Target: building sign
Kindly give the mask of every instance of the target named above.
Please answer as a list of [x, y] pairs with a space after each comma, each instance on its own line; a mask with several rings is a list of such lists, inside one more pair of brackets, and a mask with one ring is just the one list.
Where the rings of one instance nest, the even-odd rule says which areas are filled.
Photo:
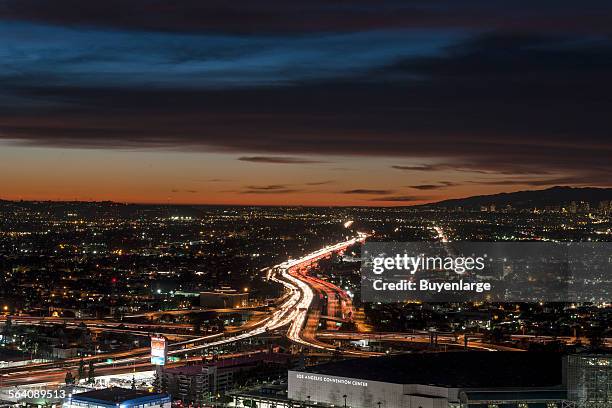
[[364, 381], [356, 379], [336, 377], [327, 376], [315, 374], [307, 373], [296, 373], [296, 378], [299, 380], [303, 380], [321, 382], [325, 383], [340, 384], [356, 386], [363, 387], [367, 387], [368, 385], [367, 381]]
[[167, 354], [167, 342], [165, 338], [161, 336], [159, 337], [151, 337], [151, 363], [155, 365], [160, 366], [165, 365]]

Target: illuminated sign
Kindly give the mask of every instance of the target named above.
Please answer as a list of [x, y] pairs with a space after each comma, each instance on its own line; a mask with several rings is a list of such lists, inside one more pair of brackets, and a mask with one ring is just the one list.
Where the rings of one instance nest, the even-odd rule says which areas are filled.
[[160, 336], [161, 337], [151, 337], [151, 363], [160, 366], [165, 365], [166, 361], [167, 353], [167, 343], [165, 338]]
[[305, 380], [321, 382], [328, 383], [340, 384], [356, 386], [367, 387], [368, 385], [367, 381], [363, 381], [355, 379], [336, 377], [327, 376], [307, 373], [296, 373], [296, 378], [301, 380]]

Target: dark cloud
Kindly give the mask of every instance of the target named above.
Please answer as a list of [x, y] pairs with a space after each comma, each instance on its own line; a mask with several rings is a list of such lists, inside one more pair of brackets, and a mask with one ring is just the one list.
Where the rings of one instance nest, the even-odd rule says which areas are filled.
[[399, 196], [388, 196], [373, 198], [369, 201], [382, 202], [400, 202], [411, 203], [418, 202], [431, 199], [431, 197], [414, 196], [406, 195]]
[[526, 174], [524, 175], [535, 174], [544, 175], [549, 173], [548, 171], [541, 168], [540, 169], [515, 167], [510, 170], [499, 170], [491, 169], [485, 170], [481, 169], [481, 164], [478, 162], [464, 163], [458, 162], [453, 164], [449, 163], [437, 164], [428, 164], [414, 166], [410, 165], [392, 165], [391, 168], [404, 171], [423, 171], [427, 172], [451, 170], [452, 171], [485, 174], [509, 175]]
[[342, 194], [349, 194], [368, 195], [390, 194], [393, 193], [393, 190], [389, 190], [369, 189], [353, 189], [351, 190], [343, 191]]
[[286, 194], [299, 192], [301, 190], [293, 189], [285, 189], [281, 190], [246, 190], [239, 192], [242, 194]]
[[403, 165], [392, 165], [394, 166], [390, 166], [394, 169], [400, 170], [415, 171], [436, 171], [448, 169], [449, 165], [419, 165], [415, 166]]
[[444, 188], [447, 186], [439, 185], [428, 184], [424, 184], [422, 185], [418, 185], [408, 186], [411, 188], [419, 190], [434, 190]]
[[477, 164], [471, 163], [443, 163], [439, 164], [434, 164], [412, 165], [394, 165], [390, 167], [397, 170], [408, 171], [421, 171], [425, 172], [440, 171], [449, 170], [463, 172], [472, 172], [485, 174], [492, 173], [503, 173], [503, 172], [483, 170], [479, 169]]
[[445, 181], [441, 181], [437, 184], [428, 184], [412, 185], [407, 187], [419, 190], [434, 190], [457, 186], [461, 184], [453, 182]]
[[609, 2], [594, 0], [581, 3], [579, 8], [574, 1], [536, 2], [524, 0], [496, 4], [485, 0], [468, 0], [459, 2], [450, 0], [425, 1], [421, 0], [387, 0], [383, 2], [373, 0], [337, 1], [313, 0], [299, 0], [284, 2], [268, 0], [258, 1], [238, 0], [230, 2], [218, 0], [184, 0], [180, 2], [169, 0], [55, 0], [51, 2], [44, 0], [5, 0], [0, 3], [0, 18], [8, 20], [19, 20], [62, 25], [170, 32], [300, 33], [316, 31], [353, 31], [373, 29], [406, 28], [450, 28], [525, 30], [560, 30], [582, 32], [609, 30], [612, 14]]
[[132, 30], [179, 32], [205, 32], [262, 33], [352, 30], [401, 26], [418, 21], [417, 16], [435, 18], [436, 11], [427, 12], [426, 7], [403, 5], [391, 2], [385, 7], [374, 1], [356, 1], [353, 5], [343, 2], [329, 2], [320, 0], [281, 2], [267, 0], [255, 2], [242, 0], [232, 2], [188, 0], [179, 3], [169, 0], [94, 0], [83, 2], [76, 0], [56, 0], [52, 5], [42, 0], [8, 0], [0, 3], [0, 16], [6, 19], [38, 22], [71, 26], [86, 26], [109, 27]]
[[492, 176], [511, 175], [553, 175], [601, 186], [612, 173], [610, 133], [612, 126], [612, 40], [605, 36], [554, 35], [491, 32], [483, 35], [473, 35], [430, 55], [404, 56], [381, 66], [368, 64], [368, 72], [348, 69], [332, 78], [300, 79], [279, 84], [211, 89], [133, 86], [110, 77], [106, 86], [56, 81], [40, 72], [18, 75], [13, 72], [0, 77], [0, 138], [23, 145], [62, 147], [169, 149], [247, 153], [240, 160], [257, 163], [299, 164], [315, 163], [333, 155], [406, 158], [408, 163], [418, 159], [423, 165], [393, 165], [395, 169], [407, 171], [459, 171]]
[[268, 191], [277, 190], [282, 190], [287, 188], [289, 186], [285, 185], [275, 184], [277, 185], [270, 185], [258, 186], [254, 185], [248, 186], [245, 188], [252, 190]]
[[248, 186], [243, 190], [240, 191], [241, 194], [278, 194], [293, 193], [301, 190], [291, 188], [287, 185], [274, 184], [276, 185], [252, 185]]
[[317, 186], [326, 185], [334, 183], [334, 180], [324, 180], [322, 181], [318, 181], [304, 183], [307, 185], [310, 186]]
[[198, 191], [197, 190], [187, 189], [172, 189], [171, 192], [174, 193], [198, 193]]
[[324, 161], [292, 157], [268, 156], [252, 156], [248, 157], [241, 157], [237, 160], [256, 163], [279, 164], [302, 164], [321, 163], [325, 163]]
[[489, 185], [510, 186], [514, 185], [541, 186], [582, 186], [584, 187], [597, 185], [598, 186], [612, 186], [612, 173], [599, 173], [593, 172], [586, 176], [582, 176], [560, 177], [539, 179], [529, 178], [490, 180], [471, 181], [472, 184]]

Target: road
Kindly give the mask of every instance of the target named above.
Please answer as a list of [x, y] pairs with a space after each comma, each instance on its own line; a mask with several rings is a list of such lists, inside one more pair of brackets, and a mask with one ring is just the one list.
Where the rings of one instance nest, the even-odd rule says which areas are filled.
[[[59, 384], [64, 382], [65, 378], [65, 371], [51, 371], [41, 372], [37, 371], [34, 373], [25, 372], [8, 378], [3, 378], [2, 387], [11, 387], [32, 384], [39, 384], [43, 383], [50, 384]], [[96, 376], [102, 376], [124, 374], [135, 372], [148, 371], [156, 369], [148, 360], [131, 365], [127, 365], [115, 367], [111, 366], [101, 368], [96, 370]], [[267, 352], [266, 348], [259, 350], [251, 350], [246, 352], [230, 353], [217, 356], [220, 360], [237, 357], [257, 354], [258, 353]], [[202, 356], [193, 356], [177, 362], [169, 362], [166, 367], [178, 367], [188, 363], [198, 363], [202, 361]]]
[[[344, 311], [347, 315], [353, 313], [352, 303], [349, 296], [341, 289], [331, 283], [308, 275], [307, 270], [319, 260], [328, 256], [332, 253], [342, 251], [352, 245], [365, 240], [365, 234], [345, 242], [330, 246], [299, 260], [283, 264], [280, 268], [281, 282], [285, 282], [291, 286], [297, 287], [301, 295], [297, 310], [292, 313], [293, 318], [287, 333], [288, 338], [298, 344], [317, 349], [336, 353], [336, 346], [321, 341], [317, 338], [316, 333], [321, 312], [313, 305], [315, 301], [315, 291], [327, 293], [328, 298], [341, 299]], [[359, 356], [370, 356], [380, 354], [356, 350], [344, 350], [344, 353]], [[331, 313], [335, 314], [340, 310], [337, 302], [332, 304]], [[328, 303], [328, 313], [330, 313], [329, 302]]]
[[[431, 333], [425, 331], [421, 332], [416, 331], [408, 333], [378, 333], [374, 332], [370, 333], [350, 333], [328, 332], [322, 332], [318, 333], [318, 337], [322, 339], [337, 340], [366, 340], [382, 342], [392, 342], [430, 344]], [[467, 345], [467, 349], [487, 351], [525, 351], [520, 349], [506, 346], [486, 343], [477, 338], [468, 339]], [[437, 339], [437, 345], [443, 345], [457, 347], [464, 347], [464, 342], [463, 335], [458, 336], [456, 340], [452, 334], [438, 334]]]
[[[270, 279], [279, 282], [285, 286], [287, 293], [280, 304], [270, 315], [255, 322], [250, 322], [234, 333], [225, 333], [206, 336], [193, 337], [169, 344], [168, 356], [181, 355], [242, 340], [287, 326], [289, 327], [287, 334], [291, 340], [305, 345], [332, 350], [331, 345], [322, 346], [317, 340], [302, 340], [300, 335], [304, 326], [307, 311], [313, 301], [313, 291], [307, 284], [291, 275], [297, 269], [310, 266], [318, 260], [329, 256], [335, 252], [341, 251], [354, 244], [363, 240], [365, 235], [347, 241], [325, 247], [301, 258], [287, 261], [271, 268]], [[0, 369], [0, 383], [15, 385], [37, 383], [61, 383], [67, 371], [77, 372], [80, 361], [80, 357], [56, 362], [35, 364], [26, 366]], [[107, 375], [128, 372], [135, 369], [139, 371], [150, 368], [148, 348], [140, 348], [116, 353], [106, 353], [83, 358], [84, 361], [93, 360], [96, 373]], [[99, 324], [105, 326], [105, 329], [119, 330], [106, 321], [90, 322], [92, 327]]]
[[442, 228], [438, 226], [434, 226], [433, 228], [435, 231], [437, 235], [437, 239], [441, 242], [445, 243], [449, 242], [447, 235], [444, 232]]
[[[74, 327], [80, 327], [84, 326], [93, 331], [100, 331], [121, 332], [149, 337], [151, 334], [159, 333], [180, 338], [189, 338], [200, 337], [193, 334], [177, 333], [177, 331], [184, 332], [193, 332], [194, 328], [193, 324], [185, 323], [164, 323], [158, 322], [152, 323], [136, 322], [130, 323], [123, 320], [119, 322], [101, 319], [51, 317], [24, 316], [14, 315], [6, 316], [2, 315], [0, 318], [0, 324], [10, 318], [12, 324], [18, 325], [22, 324], [27, 325], [43, 325], [56, 324]], [[137, 317], [150, 319], [164, 315], [176, 315], [193, 314], [205, 312], [215, 312], [221, 314], [237, 313], [237, 309], [226, 309], [199, 309], [171, 310], [156, 312], [149, 312], [138, 315], [124, 316], [124, 319]], [[260, 308], [242, 308], [238, 311], [242, 313], [247, 313], [252, 316], [259, 317], [264, 313]]]

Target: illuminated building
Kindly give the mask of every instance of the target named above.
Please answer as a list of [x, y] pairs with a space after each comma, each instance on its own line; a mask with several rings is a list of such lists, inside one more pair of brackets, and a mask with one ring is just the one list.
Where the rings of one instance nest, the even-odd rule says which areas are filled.
[[472, 352], [450, 352], [430, 354], [411, 354], [364, 359], [347, 360], [313, 367], [300, 371], [288, 371], [288, 399], [296, 402], [316, 404], [320, 406], [402, 408], [444, 408], [448, 407], [477, 408], [547, 408], [560, 407], [566, 396], [562, 383], [562, 359], [560, 355], [544, 353]]
[[161, 408], [171, 408], [171, 397], [167, 394], [150, 393], [146, 391], [129, 389], [117, 387], [108, 388], [71, 395], [73, 396], [66, 398], [62, 408], [146, 408], [150, 407]]

